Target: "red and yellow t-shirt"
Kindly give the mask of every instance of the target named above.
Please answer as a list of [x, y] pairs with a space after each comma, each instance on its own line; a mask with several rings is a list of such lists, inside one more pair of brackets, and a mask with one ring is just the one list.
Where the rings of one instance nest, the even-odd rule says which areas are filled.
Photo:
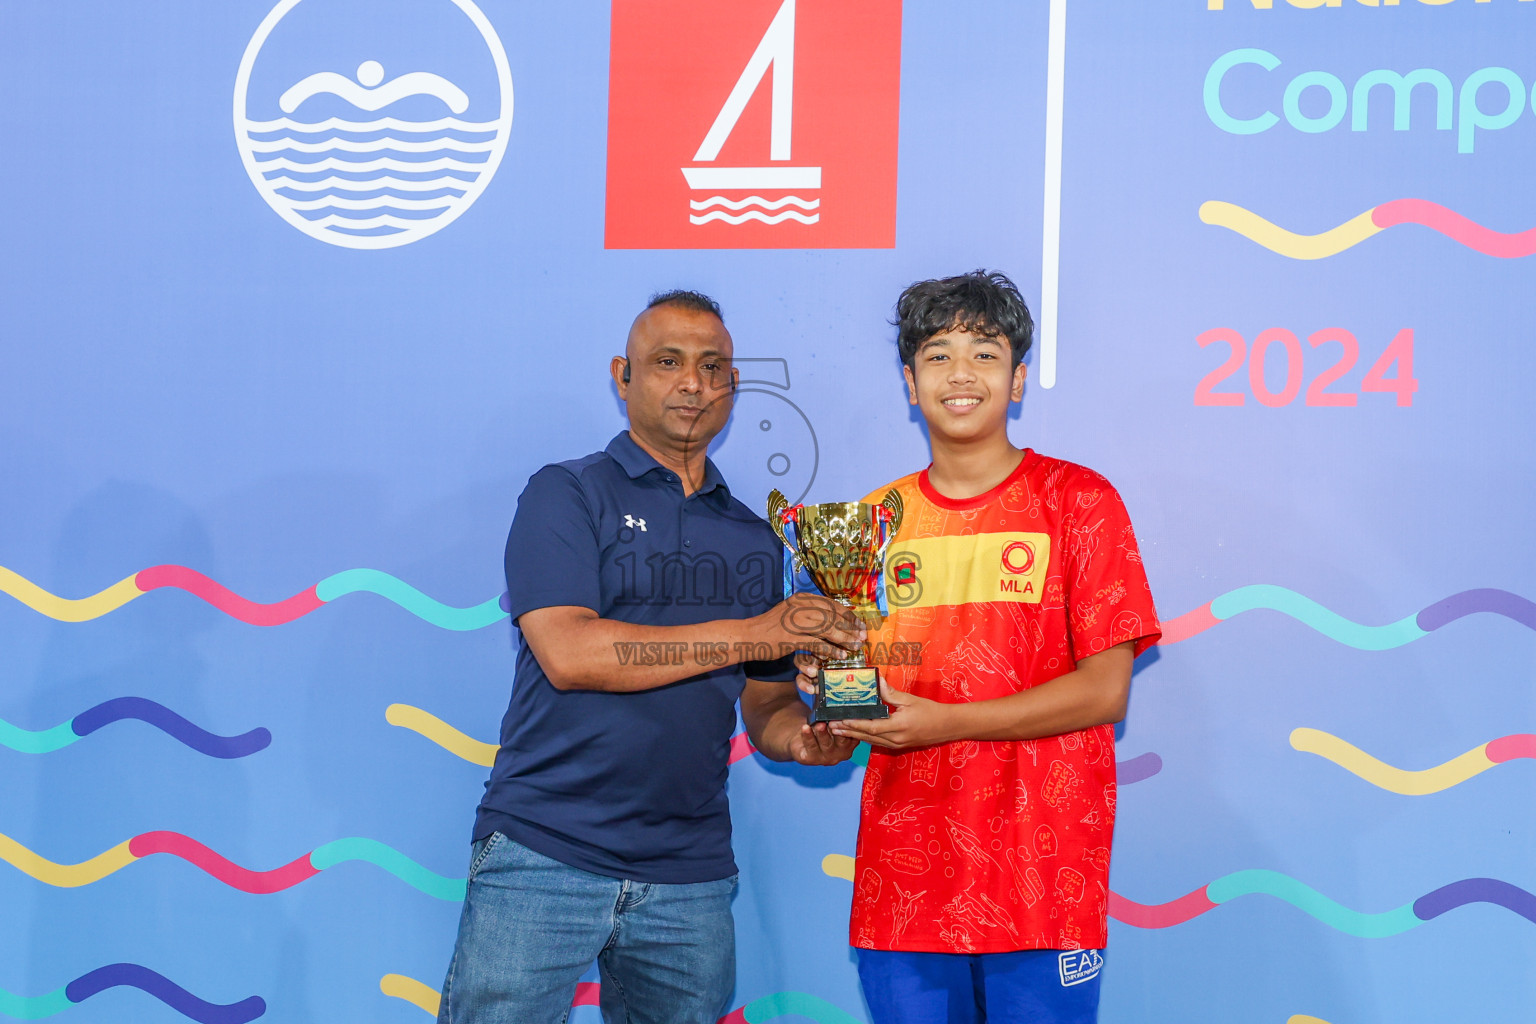
[[[893, 755], [872, 751], [863, 788], [849, 940], [857, 947], [889, 950], [980, 953], [1034, 949], [1102, 948], [1106, 940], [1107, 885], [1116, 796], [1113, 728], [1107, 725], [1034, 741], [963, 741]], [[1160, 637], [1154, 605], [1128, 515], [1109, 481], [1090, 470], [1026, 450], [1019, 468], [991, 492], [958, 502], [933, 490], [926, 470], [895, 481], [905, 513], [887, 556], [888, 615], [872, 649], [902, 652], [880, 671], [893, 687], [933, 700], [954, 703], [1000, 698], [1072, 671], [1077, 660], [1133, 639], [1138, 654]], [[864, 499], [877, 504], [890, 488], [882, 488]]]

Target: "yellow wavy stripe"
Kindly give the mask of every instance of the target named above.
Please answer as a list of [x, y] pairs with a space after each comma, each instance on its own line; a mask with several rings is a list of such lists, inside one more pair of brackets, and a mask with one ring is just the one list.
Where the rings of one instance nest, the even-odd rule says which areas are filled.
[[1204, 223], [1227, 228], [1280, 255], [1295, 259], [1313, 260], [1332, 256], [1365, 240], [1382, 230], [1372, 220], [1371, 209], [1340, 225], [1316, 235], [1301, 235], [1282, 228], [1242, 207], [1219, 201], [1207, 201], [1200, 206], [1199, 216]]
[[1301, 1014], [1297, 1014], [1288, 1018], [1286, 1024], [1329, 1024], [1329, 1022], [1313, 1016]]
[[1453, 759], [1431, 768], [1415, 771], [1400, 769], [1379, 760], [1336, 736], [1312, 728], [1296, 728], [1290, 735], [1291, 745], [1297, 750], [1316, 754], [1335, 763], [1375, 786], [1396, 793], [1407, 795], [1427, 795], [1455, 786], [1494, 766], [1486, 754], [1486, 744], [1474, 748]]
[[851, 856], [839, 854], [827, 854], [822, 861], [822, 871], [829, 876], [846, 880], [851, 882], [854, 877], [854, 870], [855, 860]]
[[8, 862], [23, 872], [44, 883], [60, 887], [77, 887], [93, 883], [138, 859], [129, 851], [129, 841], [125, 841], [93, 858], [78, 864], [64, 865], [49, 861], [7, 836], [0, 834], [0, 859]]
[[477, 741], [433, 715], [419, 708], [405, 704], [390, 704], [386, 710], [386, 720], [391, 724], [412, 730], [466, 761], [485, 766], [492, 766], [498, 747], [494, 744]]
[[421, 982], [407, 976], [396, 974], [387, 974], [380, 979], [380, 990], [384, 995], [404, 1000], [411, 1003], [435, 1017], [439, 1013], [440, 1001], [440, 993]]
[[80, 599], [61, 598], [43, 589], [10, 569], [0, 566], [0, 590], [38, 612], [60, 621], [77, 622], [93, 619], [112, 611], [143, 594], [135, 583], [136, 575], [128, 577], [96, 594]]

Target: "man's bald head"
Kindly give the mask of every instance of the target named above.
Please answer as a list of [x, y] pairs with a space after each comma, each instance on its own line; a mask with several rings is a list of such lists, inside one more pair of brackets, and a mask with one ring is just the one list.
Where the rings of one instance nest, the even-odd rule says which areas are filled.
[[647, 305], [633, 321], [626, 340], [625, 358], [632, 361], [635, 356], [634, 349], [637, 331], [643, 331], [643, 325], [649, 321], [654, 311], [663, 308], [676, 308], [711, 315], [723, 325], [723, 317], [719, 304], [704, 293], [692, 290], [676, 289], [653, 294], [648, 301]]
[[714, 301], [695, 291], [675, 291], [656, 294], [630, 327], [624, 357], [612, 360], [611, 371], [621, 399], [626, 403], [631, 433], [649, 451], [669, 450], [681, 456], [704, 449], [723, 428], [729, 416], [737, 377], [733, 363], [733, 343]]

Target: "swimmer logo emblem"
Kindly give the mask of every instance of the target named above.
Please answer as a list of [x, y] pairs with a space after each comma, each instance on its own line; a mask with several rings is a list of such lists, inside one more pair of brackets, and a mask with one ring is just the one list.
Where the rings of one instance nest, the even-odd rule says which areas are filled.
[[[484, 192], [504, 156], [512, 117], [512, 83], [506, 54], [490, 23], [472, 0], [405, 3], [401, 0], [282, 0], [264, 18], [247, 46], [237, 73], [233, 107], [234, 132], [242, 163], [262, 199], [289, 224], [321, 242], [353, 249], [393, 249], [431, 235], [462, 215]], [[387, 65], [370, 39], [377, 25], [391, 25]], [[353, 30], [367, 23], [368, 33]]]

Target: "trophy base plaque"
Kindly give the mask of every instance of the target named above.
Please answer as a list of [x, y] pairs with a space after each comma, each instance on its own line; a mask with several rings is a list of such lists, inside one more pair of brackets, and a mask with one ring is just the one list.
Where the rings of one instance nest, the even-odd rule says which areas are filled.
[[884, 719], [889, 717], [889, 709], [879, 697], [879, 670], [872, 666], [863, 666], [835, 668], [829, 666], [820, 670], [815, 702], [809, 718], [811, 724], [852, 719]]

